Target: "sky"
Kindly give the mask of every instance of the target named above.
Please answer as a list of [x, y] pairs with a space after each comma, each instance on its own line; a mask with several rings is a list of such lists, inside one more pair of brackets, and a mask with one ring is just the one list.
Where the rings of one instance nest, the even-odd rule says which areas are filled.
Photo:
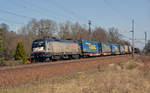
[[11, 27], [9, 28], [15, 30], [17, 26], [19, 28], [28, 23], [32, 18], [36, 18], [37, 20], [44, 19], [51, 19], [57, 22], [57, 23], [61, 23], [66, 21], [68, 20], [74, 22], [78, 22], [81, 24], [86, 24], [87, 26], [88, 20], [92, 20], [92, 28], [99, 26], [100, 26], [106, 29], [113, 27], [114, 27], [118, 28], [120, 32], [124, 37], [124, 39], [129, 40], [129, 38], [131, 38], [132, 33], [130, 32], [132, 29], [132, 21], [134, 18], [135, 24], [135, 37], [136, 41], [135, 43], [136, 47], [143, 48], [144, 46], [144, 32], [147, 32], [149, 40], [150, 34], [150, 0], [0, 0], [0, 5], [1, 3], [0, 10], [0, 23], [6, 23]]

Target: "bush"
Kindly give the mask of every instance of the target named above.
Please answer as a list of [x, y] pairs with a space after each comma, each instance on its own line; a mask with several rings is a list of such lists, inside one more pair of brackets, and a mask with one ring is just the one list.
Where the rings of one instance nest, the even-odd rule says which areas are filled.
[[20, 40], [20, 42], [18, 42], [16, 49], [15, 55], [14, 56], [15, 60], [22, 60], [23, 64], [26, 64], [27, 59], [26, 54], [26, 52], [23, 44]]
[[3, 57], [4, 44], [2, 36], [3, 36], [3, 32], [1, 28], [0, 30], [0, 65], [5, 65], [5, 63]]
[[6, 65], [6, 64], [3, 58], [0, 58], [0, 66], [2, 66]]
[[133, 69], [137, 67], [137, 65], [134, 61], [130, 61], [125, 64], [126, 69]]

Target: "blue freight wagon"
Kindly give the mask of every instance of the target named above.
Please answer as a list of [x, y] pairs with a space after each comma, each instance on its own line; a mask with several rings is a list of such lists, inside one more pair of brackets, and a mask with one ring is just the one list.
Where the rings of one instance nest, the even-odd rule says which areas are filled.
[[111, 55], [111, 44], [107, 42], [107, 43], [100, 42], [99, 44], [99, 48], [102, 55]]
[[96, 56], [100, 55], [99, 47], [98, 46], [98, 42], [89, 41], [83, 40], [81, 40], [80, 43], [81, 48], [82, 56], [88, 57], [89, 56]]
[[112, 54], [120, 54], [120, 45], [118, 44], [111, 44], [111, 50]]

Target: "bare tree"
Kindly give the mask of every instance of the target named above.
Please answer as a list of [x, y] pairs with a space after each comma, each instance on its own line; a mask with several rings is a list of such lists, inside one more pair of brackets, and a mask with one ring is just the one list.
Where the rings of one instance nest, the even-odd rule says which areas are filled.
[[38, 21], [35, 19], [34, 19], [30, 21], [27, 25], [22, 28], [21, 33], [24, 34], [32, 36], [33, 38], [37, 38], [38, 36], [38, 38], [47, 37], [53, 37], [56, 32], [57, 28], [57, 26], [55, 22], [51, 20], [47, 19], [42, 19], [39, 21]]
[[92, 36], [92, 40], [95, 41], [102, 42], [106, 42], [107, 40], [107, 32], [103, 29], [104, 28], [99, 27], [95, 28], [95, 29]]
[[69, 22], [67, 23], [60, 24], [60, 29], [59, 33], [58, 33], [60, 38], [65, 40], [66, 39], [70, 39], [71, 38], [70, 33], [70, 26]]
[[118, 29], [113, 27], [114, 28], [109, 28], [108, 35], [108, 39], [110, 43], [119, 43], [119, 42], [121, 39], [121, 35], [118, 31]]
[[38, 33], [40, 37], [53, 37], [56, 31], [57, 27], [55, 22], [51, 20], [45, 19], [47, 20], [40, 20], [38, 23]]
[[71, 27], [71, 35], [74, 41], [75, 40], [83, 40], [81, 39], [85, 40], [89, 40], [88, 35], [89, 33], [87, 29], [79, 24], [80, 23], [74, 23], [76, 24], [72, 24]]
[[79, 24], [80, 23], [74, 23], [74, 24], [68, 21], [66, 23], [60, 24], [60, 30], [58, 34], [58, 36], [62, 39], [66, 39], [79, 40], [84, 39], [85, 40], [89, 40], [88, 33], [89, 33], [87, 29]]
[[119, 44], [124, 45], [131, 45], [130, 42], [122, 39], [119, 41]]
[[72, 24], [71, 27], [71, 36], [73, 40], [78, 40], [82, 39], [81, 32], [82, 27], [81, 26], [79, 23], [74, 23], [76, 24]]

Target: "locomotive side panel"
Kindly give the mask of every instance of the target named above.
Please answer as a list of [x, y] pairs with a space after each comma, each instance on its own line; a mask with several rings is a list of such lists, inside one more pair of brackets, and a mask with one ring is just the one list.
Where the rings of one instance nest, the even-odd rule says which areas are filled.
[[125, 54], [125, 46], [121, 45], [120, 46], [120, 52], [121, 54]]
[[50, 42], [50, 44], [48, 44], [47, 52], [49, 52], [53, 54], [79, 54], [80, 52], [80, 46], [76, 43], [71, 43], [63, 42], [59, 42], [53, 41], [55, 42]]

